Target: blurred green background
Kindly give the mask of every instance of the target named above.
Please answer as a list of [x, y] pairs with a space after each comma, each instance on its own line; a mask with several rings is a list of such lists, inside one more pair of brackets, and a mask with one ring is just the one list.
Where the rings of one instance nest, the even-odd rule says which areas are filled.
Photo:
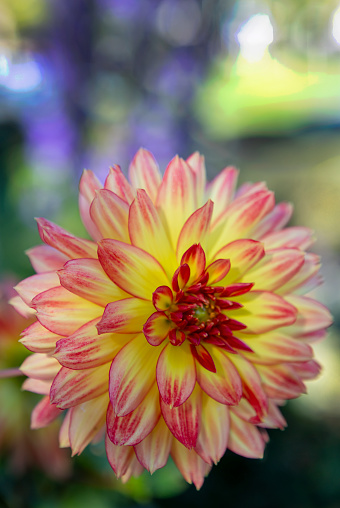
[[315, 345], [316, 356], [324, 366], [321, 378], [309, 384], [309, 395], [288, 403], [283, 410], [289, 426], [284, 432], [272, 431], [263, 461], [245, 459], [228, 452], [211, 474], [198, 494], [192, 486], [187, 486], [172, 463], [151, 477], [147, 473], [123, 486], [116, 480], [106, 460], [103, 445], [95, 445], [71, 461], [69, 450], [57, 450], [57, 427], [39, 431], [29, 431], [29, 413], [39, 397], [20, 390], [22, 378], [0, 380], [0, 508], [151, 507], [228, 505], [246, 508], [340, 508], [340, 354], [339, 347], [340, 157], [340, 5], [337, 1], [287, 0], [0, 0], [0, 297], [0, 368], [16, 368], [28, 352], [16, 341], [25, 324], [5, 306], [14, 282], [33, 273], [24, 251], [40, 242], [34, 218], [41, 215], [80, 235], [86, 235], [77, 211], [77, 187], [82, 168], [92, 169], [103, 179], [110, 164], [119, 163], [124, 170], [140, 145], [152, 150], [163, 170], [176, 152], [185, 158], [197, 149], [205, 154], [209, 178], [231, 163], [241, 169], [240, 182], [266, 180], [278, 199], [295, 203], [293, 223], [314, 228], [318, 240], [313, 250], [322, 256], [325, 284], [314, 295], [331, 309], [335, 322], [325, 343]]

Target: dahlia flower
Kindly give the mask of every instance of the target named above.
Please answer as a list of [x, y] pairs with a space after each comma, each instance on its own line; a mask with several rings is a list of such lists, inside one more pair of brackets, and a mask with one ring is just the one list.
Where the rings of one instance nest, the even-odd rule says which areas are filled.
[[124, 481], [146, 469], [152, 472], [165, 465], [170, 455], [186, 480], [200, 488], [211, 467], [219, 461], [227, 449], [246, 457], [261, 458], [268, 438], [266, 428], [284, 428], [285, 421], [279, 409], [283, 402], [305, 392], [304, 380], [314, 378], [319, 372], [320, 366], [313, 358], [312, 342], [323, 338], [331, 320], [328, 310], [314, 299], [304, 295], [320, 283], [318, 256], [305, 252], [313, 241], [312, 231], [303, 227], [285, 227], [291, 216], [292, 206], [286, 202], [275, 205], [273, 193], [262, 183], [244, 185], [235, 193], [237, 170], [228, 166], [207, 186], [204, 159], [196, 152], [185, 161], [176, 156], [169, 164], [162, 179], [154, 157], [142, 148], [130, 164], [128, 182], [118, 166], [111, 167], [103, 187], [91, 171], [85, 171], [80, 182], [79, 206], [82, 219], [93, 241], [77, 237], [45, 219], [36, 219], [43, 245], [29, 249], [28, 255], [37, 274], [19, 283], [16, 289], [21, 299], [20, 306], [36, 314], [37, 320], [23, 332], [22, 343], [34, 353], [24, 361], [21, 371], [28, 376], [23, 388], [45, 395], [32, 413], [32, 428], [45, 426], [65, 411], [60, 431], [60, 447], [70, 446], [74, 454], [79, 454], [92, 441], [105, 434], [107, 458], [116, 475]]

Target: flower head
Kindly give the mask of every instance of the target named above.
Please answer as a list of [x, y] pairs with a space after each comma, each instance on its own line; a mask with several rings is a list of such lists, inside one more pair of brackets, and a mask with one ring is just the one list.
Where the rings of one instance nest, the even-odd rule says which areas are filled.
[[170, 454], [186, 480], [200, 487], [212, 464], [218, 462], [227, 449], [247, 457], [261, 457], [268, 437], [265, 428], [284, 428], [285, 421], [278, 407], [284, 400], [297, 397], [305, 391], [304, 379], [315, 378], [320, 367], [313, 357], [311, 343], [324, 337], [331, 320], [327, 308], [304, 294], [320, 283], [318, 256], [304, 252], [313, 242], [312, 231], [301, 227], [285, 227], [292, 213], [292, 205], [285, 203], [275, 205], [273, 193], [262, 183], [244, 185], [235, 193], [237, 170], [228, 166], [207, 186], [203, 157], [196, 152], [186, 161], [176, 157], [170, 162], [162, 179], [154, 158], [148, 151], [140, 149], [129, 167], [129, 182], [117, 166], [111, 168], [103, 187], [91, 171], [85, 171], [80, 182], [80, 211], [83, 221], [94, 241], [78, 238], [45, 219], [38, 219], [39, 231], [44, 244], [27, 251], [33, 266], [38, 273], [21, 282], [16, 289], [23, 301], [37, 315], [37, 321], [25, 330], [22, 342], [34, 353], [20, 367], [27, 376], [25, 388], [45, 395], [32, 414], [32, 426], [45, 426], [65, 410], [60, 433], [60, 446], [70, 446], [76, 455], [105, 431], [107, 458], [117, 476], [125, 480], [147, 469], [152, 472], [165, 465]]

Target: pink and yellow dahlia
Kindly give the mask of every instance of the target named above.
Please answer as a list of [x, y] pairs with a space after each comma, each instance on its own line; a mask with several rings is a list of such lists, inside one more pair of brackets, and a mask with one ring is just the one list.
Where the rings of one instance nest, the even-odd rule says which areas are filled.
[[268, 438], [265, 428], [284, 428], [285, 421], [278, 407], [287, 399], [294, 398], [305, 392], [304, 380], [313, 378], [319, 373], [319, 365], [313, 358], [312, 343], [324, 337], [332, 318], [325, 307], [305, 294], [319, 284], [319, 257], [306, 251], [313, 241], [312, 231], [302, 227], [285, 227], [292, 213], [292, 205], [285, 203], [275, 205], [274, 196], [263, 183], [243, 185], [235, 194], [237, 171], [228, 166], [207, 186], [204, 159], [196, 152], [185, 161], [176, 156], [168, 165], [163, 178], [152, 155], [142, 148], [130, 164], [128, 182], [118, 166], [111, 167], [103, 187], [91, 171], [85, 171], [81, 179], [79, 205], [82, 219], [93, 241], [77, 237], [45, 219], [38, 219], [39, 231], [44, 244], [30, 249], [28, 255], [37, 274], [21, 282], [16, 288], [24, 306], [36, 314], [38, 320], [24, 331], [22, 341], [33, 353], [20, 368], [28, 377], [24, 385], [26, 389], [45, 395], [32, 414], [32, 427], [44, 427], [65, 410], [60, 432], [60, 447], [70, 446], [74, 454], [79, 454], [89, 443], [105, 433], [107, 457], [116, 475], [125, 481], [146, 469], [152, 472], [165, 465], [170, 454], [186, 480], [200, 488], [213, 463], [217, 463], [227, 449], [246, 457], [261, 458]]

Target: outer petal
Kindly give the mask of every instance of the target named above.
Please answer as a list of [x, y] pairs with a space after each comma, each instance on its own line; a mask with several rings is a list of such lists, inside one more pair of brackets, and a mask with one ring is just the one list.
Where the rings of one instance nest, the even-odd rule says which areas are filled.
[[196, 362], [197, 374], [197, 380], [202, 389], [211, 397], [222, 404], [233, 405], [239, 403], [242, 395], [242, 385], [240, 377], [236, 369], [226, 354], [221, 351], [220, 348], [207, 344], [205, 346], [214, 360], [216, 369], [216, 373], [209, 371]]
[[278, 288], [277, 292], [282, 295], [290, 293], [295, 292], [299, 294], [303, 294], [309, 292], [317, 286], [322, 282], [322, 277], [318, 273], [321, 265], [319, 256], [311, 253], [305, 253], [305, 261], [301, 269], [285, 284], [279, 288]]
[[173, 437], [165, 423], [163, 418], [160, 418], [157, 424], [150, 434], [144, 438], [141, 442], [134, 447], [136, 455], [139, 461], [151, 474], [155, 471], [165, 466], [167, 462], [169, 455], [173, 439]]
[[28, 391], [42, 395], [49, 395], [50, 391], [51, 383], [51, 381], [41, 380], [39, 379], [27, 378], [24, 382], [22, 386], [22, 390], [24, 390]]
[[156, 205], [160, 210], [162, 219], [167, 223], [168, 228], [173, 247], [176, 247], [178, 235], [184, 223], [196, 208], [194, 188], [194, 177], [193, 172], [185, 161], [176, 156], [169, 164], [166, 170], [157, 196]]
[[122, 241], [129, 242], [128, 231], [128, 215], [129, 207], [125, 200], [107, 189], [104, 189], [97, 191], [96, 196], [91, 205], [90, 211], [91, 219], [99, 231], [102, 238], [108, 238], [117, 239]]
[[150, 198], [144, 190], [138, 190], [137, 195], [130, 207], [129, 216], [129, 231], [131, 242], [134, 246], [138, 247], [146, 251], [158, 260], [170, 278], [178, 266], [174, 250], [170, 243], [169, 239], [158, 214]]
[[37, 311], [37, 316], [41, 324], [52, 332], [65, 336], [72, 334], [81, 326], [87, 322], [101, 315], [102, 311], [102, 307], [88, 301], [68, 291], [61, 286], [53, 288], [38, 295], [33, 299], [32, 304], [33, 308]]
[[263, 244], [253, 240], [237, 240], [227, 245], [217, 252], [214, 259], [229, 259], [231, 266], [230, 270], [225, 278], [220, 281], [220, 285], [227, 285], [239, 280], [243, 274], [244, 274], [259, 262], [265, 254]]
[[204, 478], [209, 473], [211, 466], [201, 459], [201, 457], [193, 450], [189, 450], [176, 440], [173, 440], [171, 451], [171, 455], [177, 467], [185, 479], [189, 484], [193, 483], [198, 491], [203, 486]]
[[102, 319], [97, 325], [98, 333], [137, 333], [142, 331], [143, 326], [154, 309], [151, 302], [134, 298], [129, 298], [110, 303], [106, 307]]
[[26, 376], [31, 377], [35, 379], [46, 380], [52, 380], [56, 376], [59, 371], [61, 367], [57, 360], [45, 354], [32, 354], [25, 359], [20, 368], [20, 369]]
[[69, 433], [70, 445], [72, 449], [72, 456], [78, 454], [78, 456], [97, 434], [105, 423], [105, 416], [108, 400], [107, 393], [101, 396], [82, 404], [78, 405], [70, 410], [70, 418]]
[[33, 298], [38, 294], [50, 289], [59, 285], [59, 280], [57, 274], [54, 272], [50, 272], [48, 273], [36, 274], [25, 279], [20, 282], [14, 288], [26, 304], [30, 306]]
[[51, 401], [60, 408], [65, 409], [75, 406], [87, 401], [95, 398], [107, 392], [108, 384], [109, 364], [105, 364], [99, 367], [83, 370], [75, 370], [62, 367], [60, 371], [55, 378], [52, 384], [50, 393]]
[[290, 227], [279, 231], [274, 232], [264, 236], [261, 240], [264, 244], [266, 249], [275, 249], [284, 247], [287, 248], [298, 248], [304, 251], [314, 243], [314, 233], [311, 229], [304, 227]]
[[70, 447], [69, 433], [69, 429], [71, 412], [70, 410], [65, 413], [65, 416], [60, 428], [59, 433], [59, 447], [62, 448]]
[[143, 148], [140, 148], [133, 159], [129, 167], [129, 178], [135, 189], [144, 189], [153, 202], [155, 202], [157, 197], [158, 189], [161, 183], [162, 177], [156, 161], [151, 152]]
[[82, 220], [85, 226], [91, 237], [97, 240], [101, 238], [100, 233], [95, 225], [92, 220], [89, 212], [90, 206], [96, 194], [96, 190], [97, 190], [103, 187], [92, 171], [88, 170], [84, 170], [82, 176], [80, 180], [79, 189], [79, 209]]
[[97, 247], [94, 242], [76, 237], [62, 228], [51, 222], [43, 218], [38, 218], [37, 220], [39, 232], [42, 240], [50, 246], [55, 248], [70, 258], [97, 258]]
[[257, 369], [261, 377], [264, 389], [268, 396], [275, 399], [290, 399], [295, 398], [304, 393], [306, 393], [306, 389], [304, 384], [294, 370], [294, 368], [288, 364], [283, 364], [279, 365], [270, 365], [272, 366], [257, 365]]
[[190, 345], [186, 340], [181, 346], [177, 347], [169, 343], [165, 346], [158, 359], [156, 372], [158, 388], [163, 401], [170, 406], [170, 408], [179, 406], [185, 402], [192, 393], [196, 383], [196, 376], [195, 361], [191, 352]]
[[194, 181], [195, 199], [198, 207], [204, 202], [204, 194], [206, 183], [206, 174], [205, 161], [204, 156], [200, 155], [197, 151], [188, 157], [186, 161], [192, 170], [194, 175]]
[[63, 269], [58, 271], [59, 278], [62, 286], [69, 291], [96, 304], [104, 307], [110, 302], [128, 297], [127, 293], [113, 283], [106, 274], [98, 260], [94, 259], [80, 259], [78, 260], [71, 260], [66, 263]]
[[231, 166], [228, 166], [222, 171], [208, 184], [207, 189], [207, 194], [214, 203], [214, 221], [218, 220], [232, 200], [238, 176], [238, 170]]
[[106, 179], [104, 187], [109, 190], [116, 194], [121, 198], [130, 204], [134, 198], [134, 191], [122, 172], [119, 166], [115, 165], [110, 168], [110, 172]]
[[201, 426], [196, 447], [195, 450], [205, 462], [212, 464], [213, 463], [217, 464], [226, 451], [229, 433], [229, 410], [227, 406], [219, 403], [203, 393]]
[[154, 383], [157, 359], [160, 352], [159, 349], [149, 345], [143, 334], [140, 334], [125, 346], [117, 355], [112, 363], [110, 371], [110, 381], [109, 385], [110, 399], [114, 410], [117, 415], [123, 416], [134, 410], [144, 398]]
[[9, 300], [9, 304], [13, 306], [18, 313], [22, 316], [29, 319], [35, 316], [36, 315], [36, 311], [28, 306], [22, 299], [20, 296], [15, 296]]
[[99, 259], [105, 271], [113, 282], [132, 295], [143, 299], [152, 300], [152, 294], [158, 286], [164, 285], [168, 285], [169, 281], [162, 267], [155, 258], [146, 252], [136, 247], [114, 240], [106, 239], [99, 243], [98, 252]]
[[24, 330], [22, 333], [23, 337], [19, 340], [25, 347], [31, 351], [38, 353], [50, 353], [54, 351], [57, 341], [62, 337], [59, 335], [51, 332], [44, 327], [38, 322], [35, 322]]
[[230, 413], [230, 433], [229, 437], [228, 448], [235, 453], [248, 458], [262, 458], [265, 446], [265, 442], [259, 430], [252, 424], [245, 421], [240, 418], [232, 411]]
[[51, 423], [61, 414], [62, 410], [58, 409], [55, 405], [50, 403], [50, 397], [46, 396], [36, 405], [32, 412], [31, 419], [31, 428], [36, 429], [43, 428]]
[[293, 208], [292, 204], [283, 202], [276, 205], [272, 211], [258, 223], [255, 227], [251, 232], [251, 237], [257, 239], [261, 239], [265, 235], [281, 229], [286, 225], [292, 216]]
[[118, 446], [112, 443], [112, 442], [106, 434], [105, 442], [106, 452], [109, 463], [117, 477], [120, 478], [127, 474], [133, 464], [137, 460], [132, 446]]
[[127, 342], [131, 340], [131, 335], [114, 334], [110, 333], [99, 335], [96, 326], [98, 319], [96, 319], [83, 326], [72, 335], [66, 338], [59, 340], [53, 356], [65, 367], [76, 370], [87, 369], [100, 366], [112, 360], [117, 353]]
[[248, 327], [242, 333], [253, 334], [264, 333], [277, 328], [288, 326], [295, 322], [297, 311], [295, 307], [274, 293], [257, 291], [252, 291], [238, 297], [232, 298], [241, 303], [244, 307], [240, 309], [228, 311], [228, 317], [240, 321]]
[[296, 306], [298, 312], [296, 322], [290, 327], [285, 330], [285, 332], [293, 336], [298, 337], [301, 335], [305, 335], [328, 327], [333, 323], [332, 317], [327, 308], [319, 302], [307, 297], [294, 295], [290, 295], [284, 298], [292, 305]]
[[296, 249], [276, 249], [278, 250], [267, 251], [265, 257], [243, 276], [240, 280], [242, 282], [250, 281], [254, 283], [256, 290], [274, 291], [279, 288], [299, 272], [304, 263], [304, 253]]
[[205, 248], [207, 242], [205, 240], [209, 229], [213, 211], [214, 203], [209, 199], [206, 204], [197, 210], [187, 219], [180, 232], [177, 244], [177, 259], [180, 260], [182, 255], [194, 244], [201, 243]]
[[196, 446], [197, 441], [200, 429], [202, 396], [201, 390], [196, 386], [190, 397], [180, 406], [172, 408], [161, 400], [161, 408], [164, 419], [169, 429], [178, 441], [179, 440], [186, 448], [190, 449]]
[[27, 254], [34, 269], [38, 273], [55, 271], [61, 268], [68, 259], [69, 261], [69, 257], [64, 254], [60, 252], [56, 249], [47, 245], [39, 245], [25, 251], [26, 255]]
[[135, 445], [141, 442], [155, 427], [161, 415], [157, 385], [155, 383], [146, 396], [136, 409], [124, 416], [116, 416], [110, 402], [107, 412], [107, 432], [110, 439], [115, 445]]

